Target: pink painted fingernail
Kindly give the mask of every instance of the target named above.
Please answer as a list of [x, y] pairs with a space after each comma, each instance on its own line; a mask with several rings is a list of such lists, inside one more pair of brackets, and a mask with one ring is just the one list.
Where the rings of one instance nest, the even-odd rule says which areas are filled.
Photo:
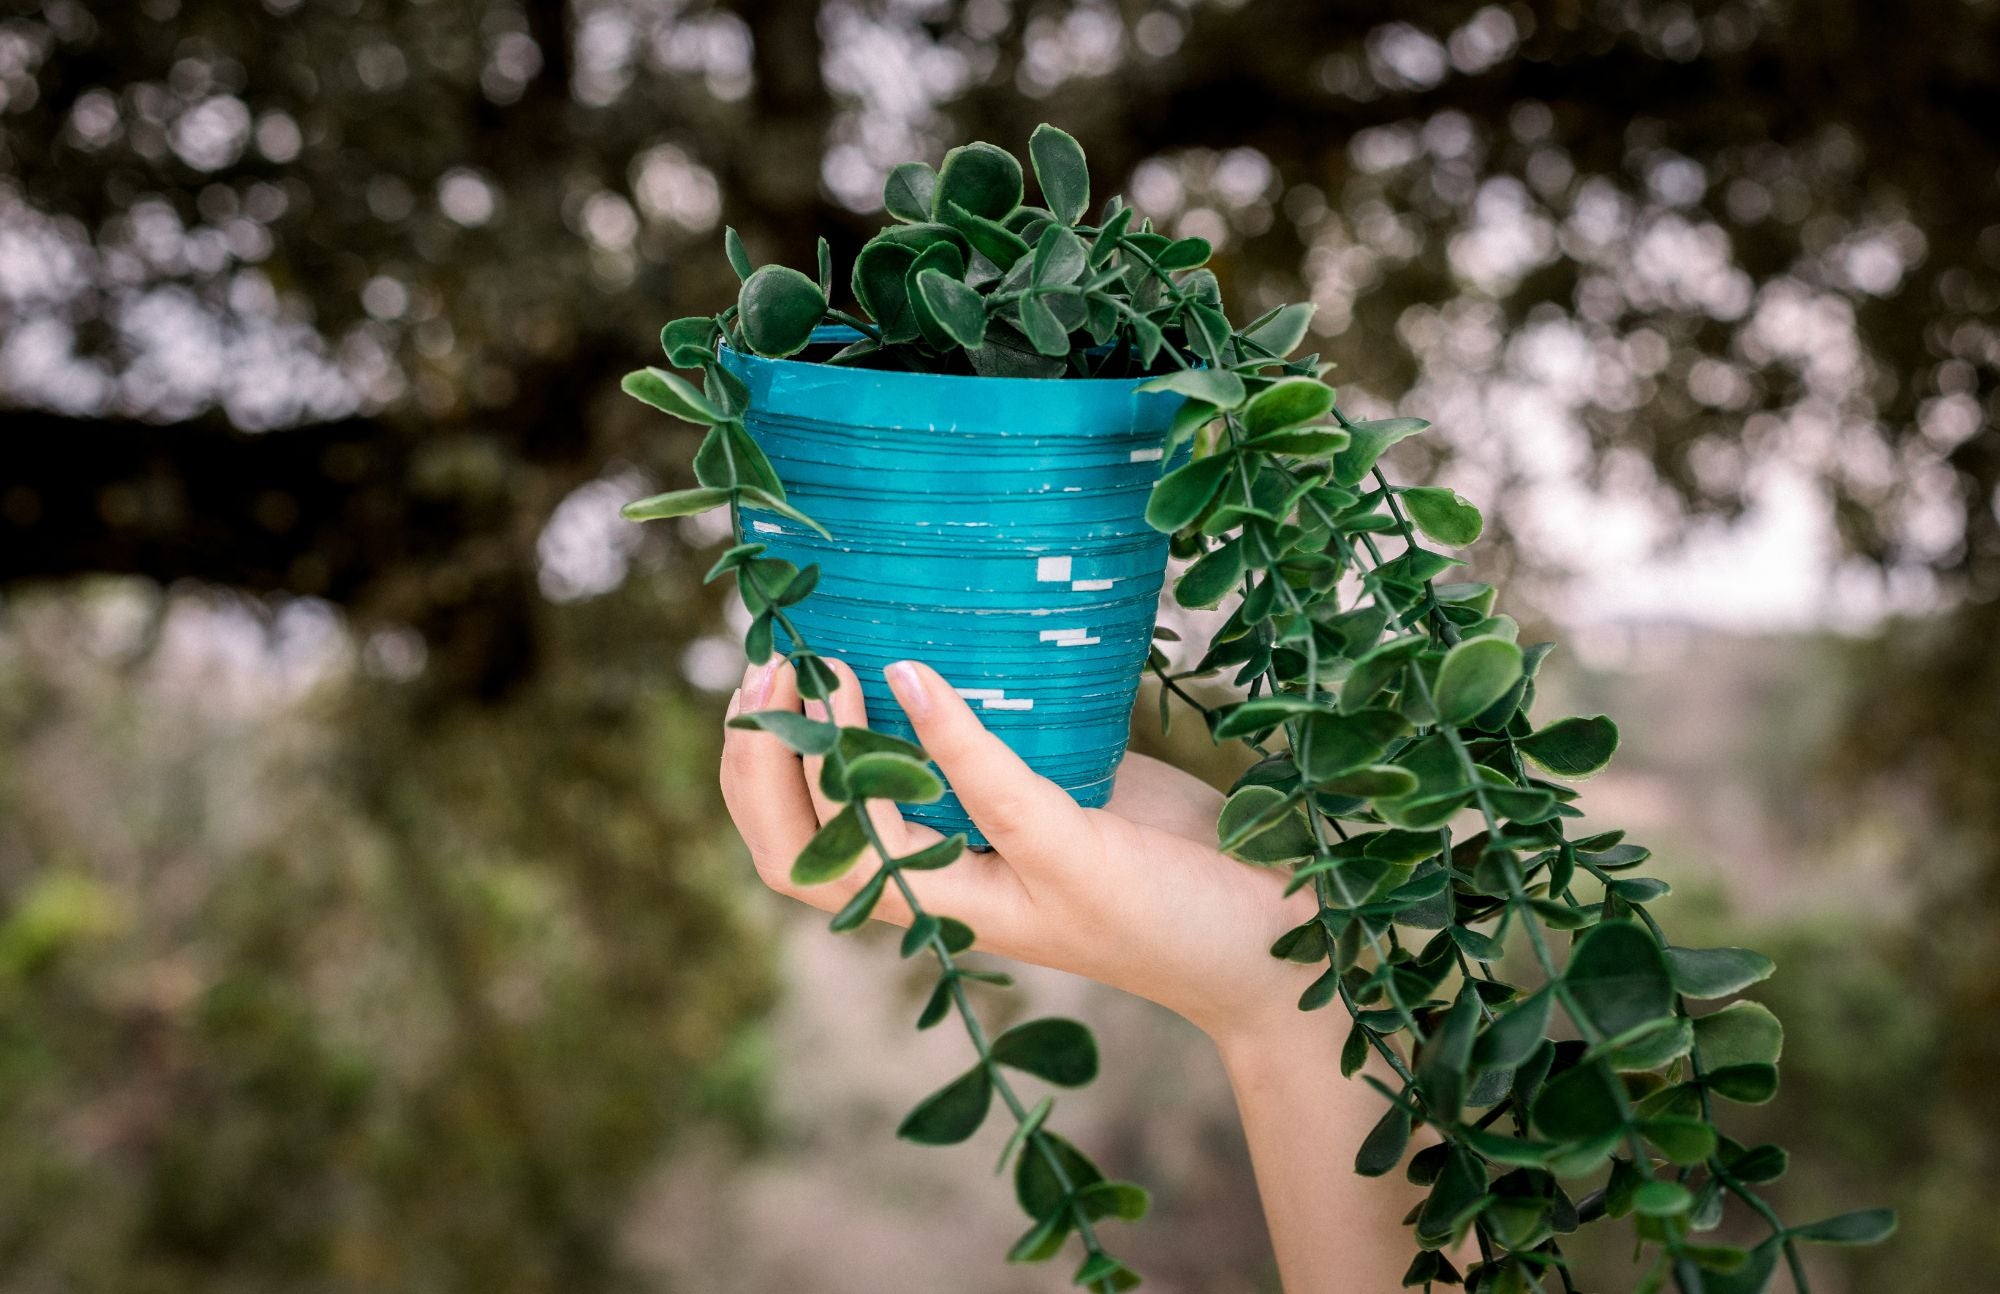
[[927, 718], [931, 711], [931, 702], [925, 682], [913, 663], [906, 660], [890, 664], [884, 671], [885, 677], [898, 701], [913, 719]]
[[773, 681], [781, 658], [774, 657], [760, 666], [752, 666], [746, 676], [743, 688], [743, 703], [746, 710], [760, 709], [769, 698]]

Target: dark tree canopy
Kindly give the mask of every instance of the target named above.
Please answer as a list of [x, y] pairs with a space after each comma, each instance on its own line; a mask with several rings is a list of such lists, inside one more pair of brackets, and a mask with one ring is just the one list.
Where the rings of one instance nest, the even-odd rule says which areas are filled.
[[1827, 485], [1851, 548], [1882, 563], [1925, 565], [1988, 592], [2000, 581], [2000, 451], [1989, 429], [2000, 372], [2000, 185], [1989, 131], [2000, 115], [2000, 19], [1990, 5], [1938, 0], [1897, 7], [1768, 3], [1073, 6], [1028, 3], [657, 5], [590, 0], [295, 3], [176, 0], [102, 6], [52, 0], [0, 25], [6, 128], [0, 214], [7, 242], [0, 397], [16, 408], [1, 512], [9, 580], [109, 569], [319, 595], [425, 629], [462, 682], [494, 688], [532, 665], [533, 535], [566, 492], [619, 458], [672, 478], [684, 440], [615, 400], [614, 375], [645, 354], [658, 321], [727, 298], [718, 225], [736, 223], [760, 255], [805, 262], [815, 228], [850, 242], [889, 161], [969, 136], [1019, 142], [1044, 117], [1087, 139], [1103, 193], [1124, 183], [1159, 220], [1218, 236], [1230, 291], [1252, 303], [1305, 292], [1320, 303], [1324, 348], [1363, 389], [1434, 396], [1516, 378], [1551, 346], [1574, 356], [1559, 399], [1605, 457], [1633, 450], [1687, 503], [1731, 509], [1760, 460], [1795, 459]]

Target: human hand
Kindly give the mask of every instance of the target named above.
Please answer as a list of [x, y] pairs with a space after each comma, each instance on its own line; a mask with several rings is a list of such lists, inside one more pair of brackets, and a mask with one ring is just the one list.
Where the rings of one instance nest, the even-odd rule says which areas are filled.
[[[982, 950], [1078, 974], [1147, 998], [1184, 1016], [1223, 1045], [1238, 1037], [1264, 1036], [1299, 1020], [1293, 1002], [1317, 970], [1275, 960], [1266, 951], [1275, 937], [1313, 915], [1311, 894], [1283, 895], [1285, 875], [1237, 862], [1213, 847], [1221, 795], [1191, 775], [1143, 755], [1128, 755], [1119, 768], [1110, 802], [1103, 810], [1083, 809], [1055, 784], [1036, 774], [984, 726], [945, 680], [922, 664], [899, 663], [885, 672], [892, 690], [930, 754], [995, 852], [968, 852], [947, 868], [906, 875], [924, 908], [969, 923]], [[842, 807], [820, 793], [817, 759], [801, 760], [769, 733], [726, 728], [721, 780], [725, 801], [767, 886], [827, 911], [838, 910], [878, 865], [871, 852], [839, 881], [808, 888], [792, 884], [791, 862], [815, 831]], [[793, 670], [778, 659], [748, 672], [728, 713], [802, 709]], [[898, 857], [939, 839], [938, 832], [903, 820], [892, 803], [870, 802], [881, 840]], [[850, 668], [835, 661], [843, 685], [832, 695], [832, 722], [865, 727], [865, 702]], [[875, 917], [906, 926], [912, 914], [892, 886], [875, 910]], [[823, 703], [813, 701], [804, 712], [826, 720]]]

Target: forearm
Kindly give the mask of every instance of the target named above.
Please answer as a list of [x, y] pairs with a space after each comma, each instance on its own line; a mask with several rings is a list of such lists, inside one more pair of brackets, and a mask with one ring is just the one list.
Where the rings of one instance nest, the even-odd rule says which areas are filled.
[[1286, 1294], [1394, 1294], [1413, 1252], [1401, 1219], [1421, 1195], [1399, 1175], [1380, 1180], [1359, 1177], [1352, 1168], [1358, 1146], [1385, 1109], [1384, 1099], [1360, 1080], [1341, 1077], [1337, 1056], [1342, 1034], [1337, 1021], [1318, 1013], [1295, 1015], [1270, 1028], [1218, 1043], [1237, 1101]]

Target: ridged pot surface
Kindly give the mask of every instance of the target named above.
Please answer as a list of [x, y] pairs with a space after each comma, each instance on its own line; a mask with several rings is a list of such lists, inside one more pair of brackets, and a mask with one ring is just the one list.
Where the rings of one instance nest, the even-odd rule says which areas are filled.
[[[793, 503], [828, 529], [831, 541], [774, 514], [745, 510], [743, 540], [768, 544], [768, 555], [822, 567], [815, 593], [787, 612], [816, 651], [846, 660], [861, 680], [871, 727], [908, 738], [914, 736], [881, 677], [884, 665], [917, 659], [934, 667], [1025, 761], [1090, 807], [1104, 804], [1129, 735], [1130, 712], [1149, 649], [1168, 544], [1143, 518], [1149, 493], [1163, 470], [1162, 443], [1182, 397], [1137, 390], [1144, 380], [991, 378], [862, 370], [739, 354], [724, 347], [723, 363], [751, 389], [745, 427], [771, 460]], [[985, 843], [950, 792], [938, 804], [905, 806], [906, 817]]]

